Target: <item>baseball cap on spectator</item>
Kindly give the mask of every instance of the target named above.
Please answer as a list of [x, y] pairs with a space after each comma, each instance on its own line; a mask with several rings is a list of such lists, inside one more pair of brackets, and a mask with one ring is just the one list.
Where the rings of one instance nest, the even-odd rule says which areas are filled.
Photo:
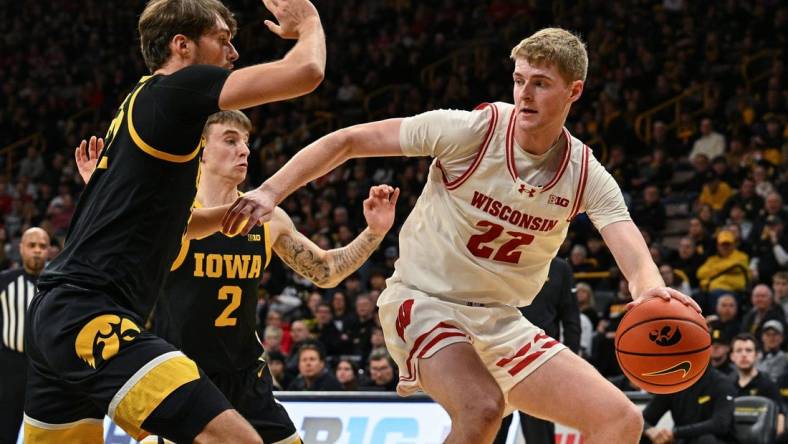
[[717, 235], [717, 243], [719, 244], [730, 243], [734, 243], [735, 241], [735, 236], [732, 231], [726, 230], [721, 230]]
[[769, 329], [773, 329], [777, 331], [778, 333], [783, 334], [783, 326], [781, 322], [777, 320], [772, 319], [764, 323], [763, 327], [762, 328], [762, 332], [764, 332]]

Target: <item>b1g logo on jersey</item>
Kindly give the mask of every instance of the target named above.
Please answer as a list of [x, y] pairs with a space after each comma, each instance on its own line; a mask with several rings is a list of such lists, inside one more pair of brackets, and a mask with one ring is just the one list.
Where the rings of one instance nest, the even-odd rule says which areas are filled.
[[138, 336], [141, 330], [132, 320], [112, 314], [105, 314], [97, 317], [88, 322], [80, 331], [75, 342], [75, 350], [77, 355], [91, 367], [95, 368], [103, 362], [108, 360], [118, 353], [122, 343], [130, 342]]
[[550, 194], [548, 199], [548, 203], [551, 204], [557, 205], [563, 207], [568, 207], [569, 201], [567, 198], [562, 197], [552, 194]]

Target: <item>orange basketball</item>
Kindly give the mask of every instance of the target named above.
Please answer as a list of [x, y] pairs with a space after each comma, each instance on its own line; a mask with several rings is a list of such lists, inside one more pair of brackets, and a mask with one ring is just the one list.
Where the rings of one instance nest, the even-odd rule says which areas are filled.
[[625, 314], [616, 332], [615, 341], [616, 357], [624, 373], [634, 384], [651, 393], [665, 394], [678, 392], [692, 385], [703, 375], [710, 359], [711, 339], [707, 329], [705, 319], [693, 309], [674, 299], [667, 301], [657, 296], [642, 303]]

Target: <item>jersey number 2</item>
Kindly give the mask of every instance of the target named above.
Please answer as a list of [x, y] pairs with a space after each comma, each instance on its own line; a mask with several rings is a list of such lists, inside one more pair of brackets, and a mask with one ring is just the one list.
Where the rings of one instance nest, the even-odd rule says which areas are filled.
[[522, 245], [528, 245], [534, 240], [534, 236], [526, 233], [510, 231], [505, 232], [511, 238], [506, 242], [496, 251], [491, 247], [484, 245], [498, 239], [502, 234], [504, 230], [503, 226], [487, 221], [478, 221], [476, 226], [480, 228], [489, 228], [486, 232], [471, 236], [467, 244], [467, 248], [474, 256], [486, 259], [490, 259], [491, 255], [493, 260], [501, 262], [514, 264], [518, 263], [521, 256], [521, 252], [515, 250]]
[[230, 297], [230, 302], [220, 315], [219, 315], [215, 321], [215, 326], [219, 327], [236, 326], [237, 322], [237, 318], [231, 316], [236, 309], [240, 306], [242, 291], [240, 287], [236, 286], [224, 286], [219, 289], [218, 296], [218, 300], [226, 300]]

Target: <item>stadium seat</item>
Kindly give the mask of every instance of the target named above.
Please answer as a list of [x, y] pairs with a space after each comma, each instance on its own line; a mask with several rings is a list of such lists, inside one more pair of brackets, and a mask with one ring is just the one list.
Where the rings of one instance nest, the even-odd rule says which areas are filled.
[[735, 407], [734, 416], [736, 436], [741, 444], [771, 444], [775, 441], [777, 409], [773, 401], [764, 397], [756, 396], [743, 396], [735, 399]]

